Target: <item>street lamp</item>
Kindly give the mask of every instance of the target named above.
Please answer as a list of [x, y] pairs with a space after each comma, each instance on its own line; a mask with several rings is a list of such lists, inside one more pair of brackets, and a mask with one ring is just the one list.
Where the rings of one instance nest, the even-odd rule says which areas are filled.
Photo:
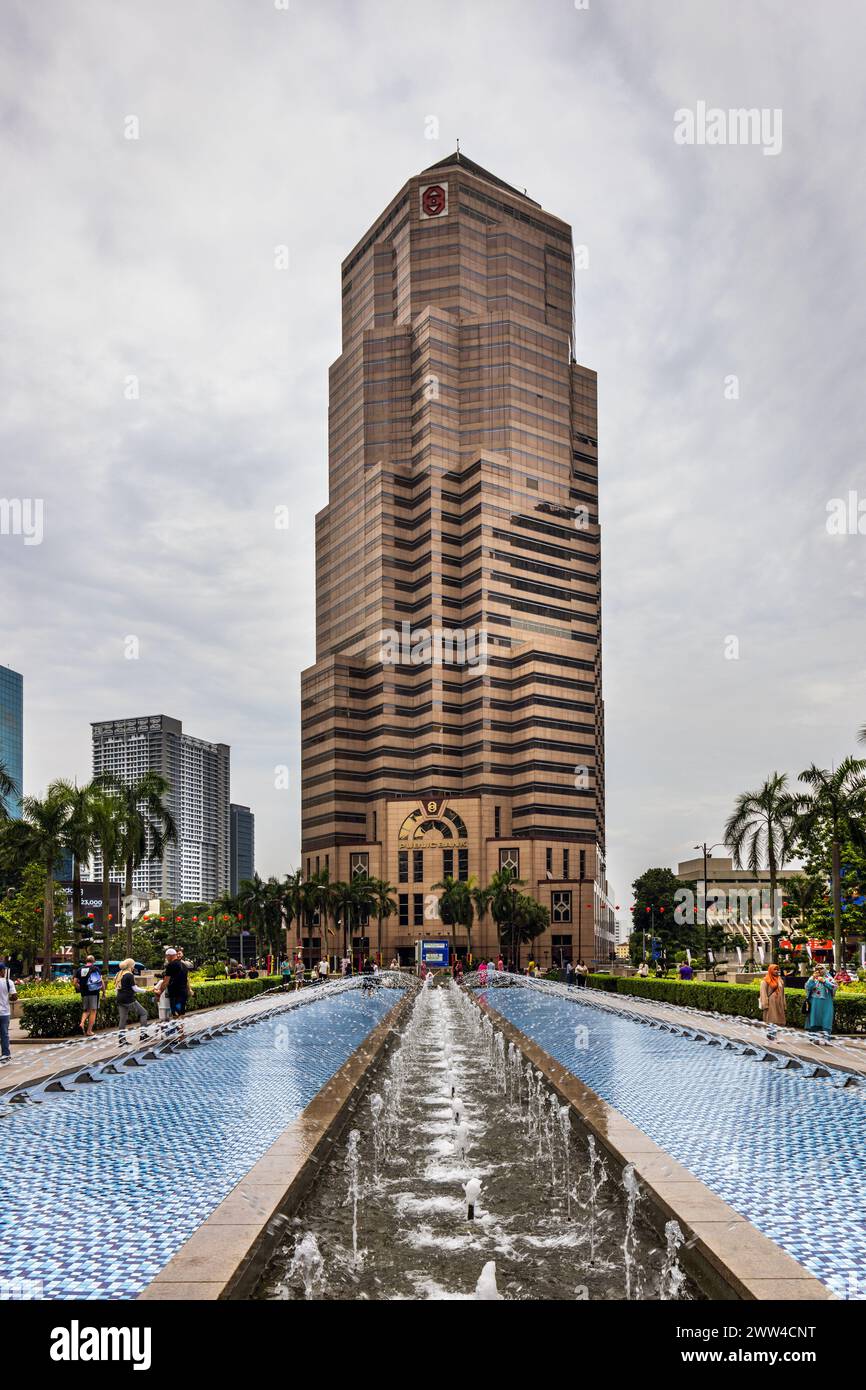
[[716, 847], [723, 847], [723, 842], [717, 842], [709, 846], [704, 842], [693, 847], [702, 851], [704, 872], [703, 876], [704, 886], [703, 902], [705, 935], [705, 979], [709, 972], [708, 918], [707, 905], [708, 884], [707, 879], [707, 864], [708, 856]]

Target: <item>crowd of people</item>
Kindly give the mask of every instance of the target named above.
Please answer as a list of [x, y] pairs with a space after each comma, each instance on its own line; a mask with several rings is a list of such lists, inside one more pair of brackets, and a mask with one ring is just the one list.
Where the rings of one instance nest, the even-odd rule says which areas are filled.
[[[167, 1033], [169, 1025], [182, 1036], [184, 1015], [194, 992], [189, 981], [190, 963], [185, 960], [183, 948], [167, 947], [161, 977], [151, 989], [138, 985], [135, 970], [135, 962], [131, 957], [121, 961], [114, 982], [118, 1013], [119, 1043], [126, 1044], [126, 1032], [130, 1014], [136, 1015], [141, 1040], [148, 1038], [149, 1016], [136, 996], [152, 993], [157, 1000], [158, 1028]], [[81, 1017], [77, 1032], [86, 1037], [94, 1036], [100, 1002], [106, 997], [107, 986], [103, 970], [92, 954], [73, 972], [72, 985], [81, 998]]]

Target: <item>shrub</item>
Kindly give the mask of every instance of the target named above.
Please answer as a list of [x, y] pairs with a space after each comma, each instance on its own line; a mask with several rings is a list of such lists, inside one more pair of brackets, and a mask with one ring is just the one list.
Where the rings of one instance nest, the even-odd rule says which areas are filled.
[[[589, 978], [591, 984], [598, 988], [724, 1014], [760, 1019], [759, 984], [732, 984], [703, 981], [630, 977], [615, 977], [593, 974]], [[859, 993], [838, 990], [835, 1003], [834, 1031], [841, 1033], [866, 1033], [866, 997]], [[802, 1007], [805, 997], [805, 990], [789, 988], [785, 993], [787, 1027], [803, 1027], [806, 1022]]]
[[[81, 1017], [80, 996], [71, 991], [52, 995], [22, 999], [21, 1026], [32, 1038], [54, 1038], [75, 1036]], [[190, 1011], [252, 997], [281, 983], [280, 977], [273, 976], [247, 980], [232, 981], [228, 980], [193, 984], [194, 995], [189, 1004]], [[101, 1000], [97, 1018], [97, 1028], [118, 1027], [116, 996], [112, 992]], [[157, 1017], [157, 1003], [153, 993], [135, 995], [152, 1019]]]

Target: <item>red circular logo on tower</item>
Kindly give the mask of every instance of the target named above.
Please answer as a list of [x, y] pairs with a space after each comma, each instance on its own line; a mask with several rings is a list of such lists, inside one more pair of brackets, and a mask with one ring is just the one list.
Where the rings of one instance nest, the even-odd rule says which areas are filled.
[[429, 217], [440, 215], [444, 210], [446, 203], [446, 196], [444, 188], [438, 184], [426, 187], [422, 196], [422, 207], [425, 214]]

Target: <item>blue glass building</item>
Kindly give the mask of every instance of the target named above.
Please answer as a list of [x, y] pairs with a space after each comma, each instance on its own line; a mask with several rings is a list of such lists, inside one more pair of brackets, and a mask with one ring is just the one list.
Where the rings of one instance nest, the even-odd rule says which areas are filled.
[[[0, 760], [18, 788], [18, 795], [23, 794], [23, 679], [22, 675], [0, 664]], [[17, 797], [6, 798], [6, 805], [11, 815], [17, 817], [21, 814]]]

